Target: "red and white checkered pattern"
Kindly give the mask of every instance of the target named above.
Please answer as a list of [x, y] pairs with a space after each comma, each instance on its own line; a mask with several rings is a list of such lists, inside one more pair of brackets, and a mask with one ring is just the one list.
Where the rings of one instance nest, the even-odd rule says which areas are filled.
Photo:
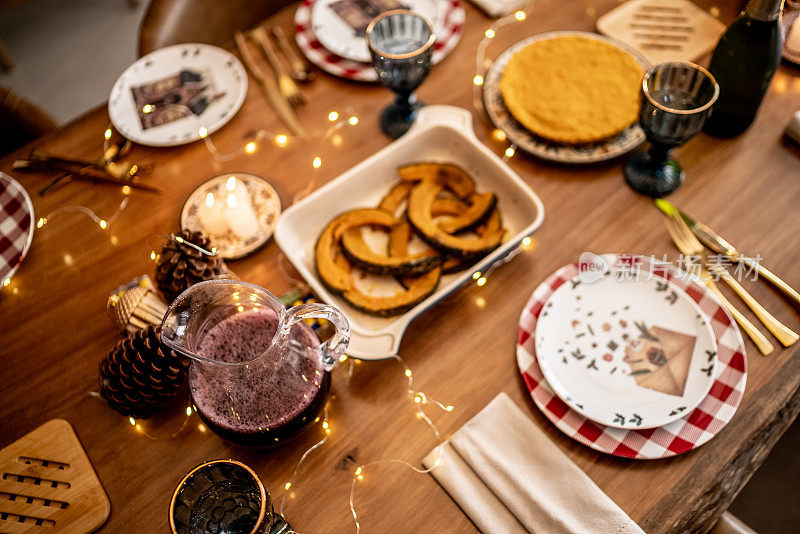
[[28, 250], [32, 239], [33, 231], [32, 223], [33, 219], [33, 207], [30, 199], [23, 187], [7, 174], [0, 172], [0, 283], [11, 277], [18, 267]]
[[[299, 47], [309, 61], [326, 72], [336, 76], [352, 80], [368, 82], [378, 82], [377, 74], [371, 63], [364, 63], [344, 58], [331, 52], [324, 47], [314, 35], [311, 22], [312, 8], [315, 0], [304, 0], [298, 8], [295, 17], [295, 38]], [[433, 64], [440, 62], [453, 49], [460, 39], [463, 30], [465, 18], [465, 11], [458, 0], [440, 0], [449, 4], [445, 14], [442, 29], [437, 36], [432, 59]]]
[[[578, 275], [578, 263], [562, 267], [535, 290], [520, 317], [517, 344], [517, 361], [525, 383], [535, 403], [558, 428], [572, 438], [596, 450], [618, 456], [639, 459], [655, 459], [669, 457], [689, 451], [705, 443], [722, 430], [734, 415], [742, 398], [747, 378], [747, 366], [745, 348], [739, 329], [729, 314], [703, 285], [687, 278], [682, 271], [671, 265], [652, 265], [652, 272], [671, 281], [685, 291], [700, 307], [709, 319], [717, 342], [720, 371], [707, 397], [687, 416], [662, 427], [642, 430], [627, 430], [603, 426], [588, 419], [569, 408], [552, 390], [544, 378], [536, 359], [534, 336], [538, 317], [545, 303], [559, 286]], [[617, 255], [611, 259], [641, 265], [643, 273], [650, 272], [650, 259], [645, 257]]]

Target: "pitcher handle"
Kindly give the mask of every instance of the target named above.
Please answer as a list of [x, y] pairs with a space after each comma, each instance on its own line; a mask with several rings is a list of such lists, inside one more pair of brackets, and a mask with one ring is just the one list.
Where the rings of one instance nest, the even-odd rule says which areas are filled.
[[334, 366], [340, 357], [344, 355], [350, 339], [350, 330], [349, 323], [343, 313], [334, 307], [325, 304], [315, 303], [308, 303], [299, 305], [287, 310], [283, 325], [283, 331], [288, 334], [294, 324], [304, 319], [325, 319], [331, 322], [335, 328], [335, 333], [329, 340], [320, 344], [321, 363], [326, 371], [330, 371]]

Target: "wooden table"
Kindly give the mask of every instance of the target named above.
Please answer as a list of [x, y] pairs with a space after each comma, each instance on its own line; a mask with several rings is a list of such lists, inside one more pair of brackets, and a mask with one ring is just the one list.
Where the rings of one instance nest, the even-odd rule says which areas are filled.
[[[323, 74], [304, 90], [309, 102], [299, 114], [311, 128], [324, 128], [329, 111], [352, 107], [360, 123], [342, 131], [342, 146], [317, 140], [280, 149], [265, 142], [254, 155], [241, 155], [217, 164], [201, 142], [167, 150], [136, 147], [129, 158], [156, 167], [150, 180], [164, 187], [163, 196], [134, 192], [127, 208], [106, 230], [76, 212], [55, 216], [35, 236], [32, 250], [0, 300], [0, 445], [7, 444], [51, 418], [63, 417], [73, 424], [112, 502], [112, 511], [104, 532], [157, 532], [166, 529], [169, 497], [183, 474], [203, 460], [231, 457], [252, 465], [278, 501], [299, 455], [321, 435], [319, 428], [286, 447], [271, 451], [238, 448], [199, 428], [196, 416], [189, 431], [172, 440], [150, 441], [88, 391], [95, 389], [97, 364], [120, 337], [104, 315], [108, 292], [137, 276], [154, 271], [150, 255], [165, 234], [178, 230], [180, 206], [200, 182], [223, 172], [246, 171], [270, 177], [287, 203], [312, 180], [319, 186], [389, 143], [378, 131], [377, 113], [390, 100], [389, 92], [376, 86], [345, 82]], [[444, 434], [453, 432], [503, 390], [613, 499], [648, 532], [706, 531], [726, 508], [800, 410], [800, 360], [796, 346], [763, 358], [748, 340], [749, 374], [745, 396], [736, 416], [718, 437], [692, 453], [661, 461], [631, 461], [600, 454], [563, 436], [530, 402], [515, 364], [515, 343], [518, 316], [531, 291], [558, 266], [574, 261], [583, 250], [676, 255], [655, 206], [623, 185], [620, 161], [589, 167], [548, 165], [519, 153], [509, 163], [540, 196], [546, 206], [546, 221], [535, 237], [535, 246], [495, 272], [485, 286], [464, 289], [411, 324], [400, 352], [416, 376], [415, 386], [455, 406], [453, 413], [431, 412]], [[687, 182], [670, 199], [721, 232], [743, 250], [759, 254], [794, 287], [800, 286], [800, 217], [800, 149], [782, 144], [781, 131], [800, 100], [800, 71], [781, 65], [757, 120], [748, 133], [728, 141], [700, 135], [676, 152], [688, 173]], [[416, 418], [404, 391], [402, 368], [394, 361], [355, 364], [349, 384], [347, 364], [334, 371], [330, 442], [310, 456], [300, 471], [285, 513], [300, 532], [353, 532], [348, 500], [353, 465], [385, 458], [400, 458], [416, 464], [436, 443], [428, 427]], [[472, 532], [475, 528], [432, 478], [396, 465], [370, 468], [355, 497], [364, 532], [414, 532]], [[422, 101], [471, 107], [474, 52], [489, 20], [467, 4], [467, 29], [454, 53], [435, 69], [418, 93]], [[491, 51], [529, 34], [554, 29], [592, 29], [595, 18], [615, 5], [614, 1], [590, 0], [583, 2], [540, 2], [524, 23], [501, 31]], [[108, 219], [118, 206], [123, 194], [114, 186], [72, 184], [44, 198], [35, 194], [52, 176], [14, 173], [32, 194], [37, 218], [63, 206], [83, 205]], [[242, 109], [213, 139], [222, 153], [239, 149], [256, 130], [284, 131], [253, 82]], [[97, 158], [109, 117], [101, 107], [41, 141], [42, 146], [57, 153]], [[235, 273], [280, 295], [291, 287], [277, 269], [279, 250], [272, 241], [249, 258], [229, 263]], [[798, 313], [764, 283], [746, 283], [755, 296], [791, 328], [799, 328]], [[499, 153], [506, 147], [490, 138], [491, 128], [475, 116], [477, 135]], [[286, 9], [271, 20], [289, 30], [294, 10]], [[729, 5], [720, 15], [730, 22], [737, 6]], [[21, 151], [0, 161], [6, 172]], [[323, 158], [320, 169], [311, 168], [316, 154]]]

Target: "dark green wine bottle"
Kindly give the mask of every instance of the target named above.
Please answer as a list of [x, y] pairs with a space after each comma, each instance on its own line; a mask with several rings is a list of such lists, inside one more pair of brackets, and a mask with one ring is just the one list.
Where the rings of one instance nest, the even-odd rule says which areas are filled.
[[717, 137], [733, 137], [745, 131], [754, 120], [772, 78], [780, 62], [782, 47], [780, 16], [784, 0], [750, 0], [743, 11], [722, 36], [714, 51], [709, 69], [720, 87], [720, 95], [704, 127], [704, 131]]

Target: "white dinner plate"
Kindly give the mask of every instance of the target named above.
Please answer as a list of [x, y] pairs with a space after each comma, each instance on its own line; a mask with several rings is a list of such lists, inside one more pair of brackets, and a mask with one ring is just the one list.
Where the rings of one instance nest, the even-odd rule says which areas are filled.
[[[204, 44], [179, 44], [159, 49], [141, 58], [128, 67], [116, 81], [109, 97], [108, 110], [112, 124], [122, 135], [139, 144], [151, 146], [174, 146], [192, 142], [219, 129], [233, 117], [242, 105], [247, 91], [247, 76], [243, 67], [236, 57], [221, 48]], [[181, 117], [157, 126], [144, 125], [142, 112], [134, 97], [133, 89], [164, 80], [181, 74], [187, 72], [199, 77], [198, 85], [207, 86], [206, 92], [209, 102], [200, 114], [190, 113], [187, 107], [168, 102], [153, 105], [153, 109], [161, 111], [172, 105], [172, 110], [180, 111]]]
[[636, 122], [611, 139], [595, 143], [575, 145], [560, 144], [535, 135], [517, 121], [505, 105], [500, 89], [500, 81], [504, 70], [511, 58], [522, 49], [534, 42], [565, 36], [579, 36], [602, 41], [611, 44], [632, 55], [645, 71], [651, 64], [643, 55], [628, 45], [596, 33], [573, 31], [553, 31], [532, 36], [516, 43], [500, 54], [486, 73], [483, 89], [484, 104], [488, 115], [495, 126], [506, 133], [508, 140], [525, 151], [540, 158], [561, 163], [584, 164], [605, 161], [621, 156], [635, 149], [645, 141], [645, 135]]
[[[369, 63], [371, 59], [365, 37], [356, 33], [333, 9], [330, 5], [341, 0], [316, 0], [312, 9], [311, 20], [313, 32], [325, 48], [342, 57], [364, 63]], [[414, 11], [427, 19], [438, 39], [442, 36], [444, 13], [448, 8], [448, 2], [444, 0], [400, 0], [401, 7]]]
[[641, 273], [637, 275], [609, 269], [600, 276], [587, 278], [583, 273], [560, 286], [545, 303], [536, 326], [535, 343], [537, 358], [543, 374], [557, 395], [571, 407], [586, 417], [607, 426], [640, 429], [660, 427], [685, 416], [706, 397], [716, 377], [717, 346], [709, 321], [697, 305], [682, 289], [662, 278]]

